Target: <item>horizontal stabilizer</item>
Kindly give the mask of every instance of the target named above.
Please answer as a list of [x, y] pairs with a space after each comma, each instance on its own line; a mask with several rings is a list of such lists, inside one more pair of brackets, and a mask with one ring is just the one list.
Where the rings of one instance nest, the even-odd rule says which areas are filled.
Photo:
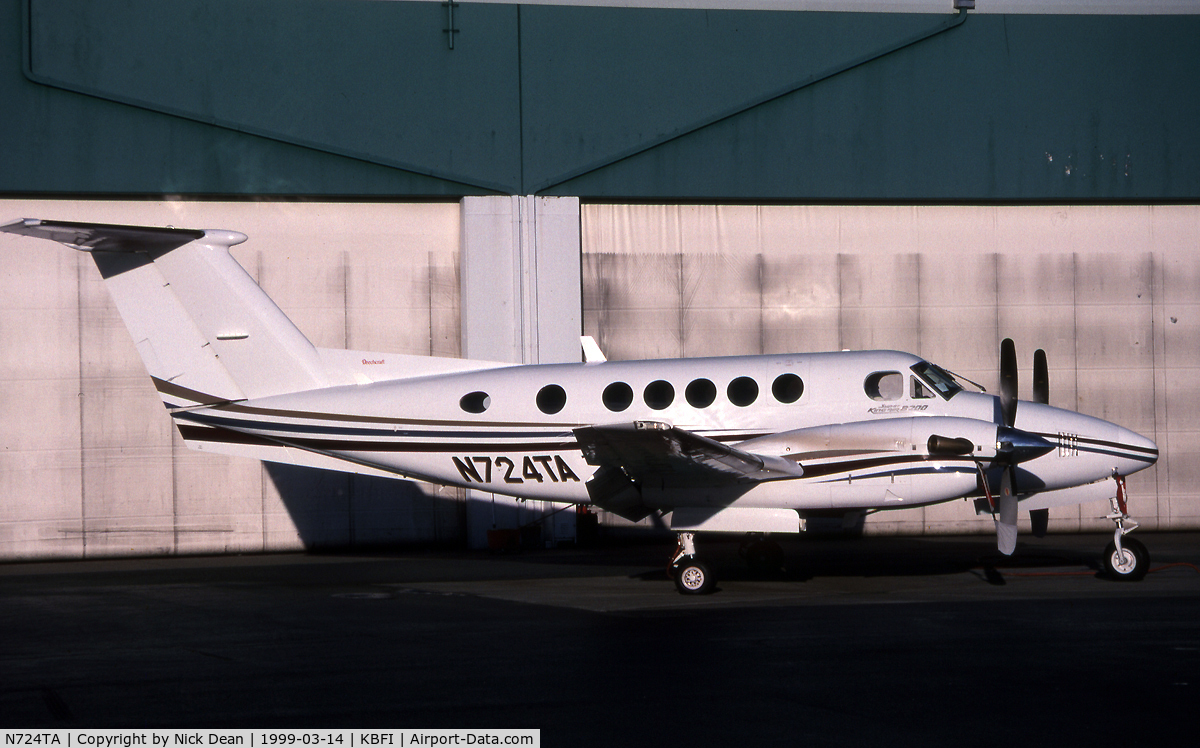
[[146, 227], [44, 220], [38, 219], [23, 219], [0, 227], [0, 231], [37, 238], [52, 240], [81, 251], [138, 252], [153, 254], [162, 254], [204, 237], [206, 232], [198, 230], [163, 227]]

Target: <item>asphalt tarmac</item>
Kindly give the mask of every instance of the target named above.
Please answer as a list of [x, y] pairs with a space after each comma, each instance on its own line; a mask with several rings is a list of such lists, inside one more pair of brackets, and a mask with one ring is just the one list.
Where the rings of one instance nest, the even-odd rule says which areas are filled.
[[1200, 676], [1200, 534], [1139, 534], [1153, 555], [1152, 572], [1139, 584], [1100, 579], [1097, 558], [1106, 536], [1023, 538], [1013, 559], [998, 557], [991, 537], [800, 539], [786, 543], [788, 567], [775, 577], [755, 577], [744, 568], [735, 544], [703, 541], [701, 548], [722, 581], [711, 597], [677, 595], [663, 568], [670, 549], [657, 543], [511, 554], [398, 551], [356, 555], [306, 554], [65, 562], [0, 565], [0, 727], [540, 728], [545, 746], [1038, 746], [1195, 745]]

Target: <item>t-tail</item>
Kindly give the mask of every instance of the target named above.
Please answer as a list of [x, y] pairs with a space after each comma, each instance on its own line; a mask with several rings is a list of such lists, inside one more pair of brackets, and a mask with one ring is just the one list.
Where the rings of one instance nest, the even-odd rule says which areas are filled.
[[243, 233], [223, 230], [200, 230], [25, 219], [0, 226], [0, 231], [54, 241], [91, 254], [145, 365], [167, 407], [174, 411], [324, 388], [491, 367], [498, 364], [423, 356], [316, 348], [232, 256], [229, 249], [248, 239]]
[[323, 387], [333, 383], [319, 352], [231, 255], [229, 249], [248, 238], [239, 232], [125, 226], [26, 219], [0, 227], [5, 232], [52, 240], [91, 254], [145, 365], [165, 403], [172, 408], [228, 402]]

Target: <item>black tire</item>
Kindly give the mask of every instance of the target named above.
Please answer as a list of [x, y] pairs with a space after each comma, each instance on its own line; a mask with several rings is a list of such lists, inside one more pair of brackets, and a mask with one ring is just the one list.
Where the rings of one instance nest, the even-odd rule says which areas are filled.
[[711, 593], [714, 586], [714, 578], [706, 565], [693, 558], [685, 558], [673, 566], [675, 584], [679, 593], [687, 595], [699, 595]]
[[1123, 556], [1118, 556], [1115, 541], [1110, 541], [1105, 548], [1102, 560], [1106, 575], [1111, 579], [1121, 581], [1141, 581], [1149, 570], [1150, 559], [1148, 551], [1144, 545], [1136, 539], [1127, 537], [1122, 539]]
[[749, 568], [756, 574], [775, 574], [781, 571], [784, 565], [785, 559], [784, 553], [778, 544], [772, 541], [763, 540], [754, 543], [746, 550], [745, 557]]

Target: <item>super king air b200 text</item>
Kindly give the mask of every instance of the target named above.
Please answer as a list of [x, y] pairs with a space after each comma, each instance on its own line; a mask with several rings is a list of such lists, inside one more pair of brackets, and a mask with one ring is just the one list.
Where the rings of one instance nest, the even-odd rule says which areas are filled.
[[948, 372], [914, 355], [888, 351], [824, 353], [534, 366], [317, 348], [299, 331], [232, 257], [228, 248], [247, 240], [241, 233], [22, 219], [0, 227], [7, 233], [49, 239], [92, 255], [169, 413], [190, 448], [271, 461], [413, 479], [553, 502], [592, 504], [630, 519], [666, 515], [680, 542], [671, 564], [678, 589], [692, 595], [713, 589], [713, 575], [696, 555], [695, 532], [752, 533], [749, 559], [761, 565], [781, 564], [782, 554], [767, 534], [801, 532], [806, 516], [906, 508], [965, 498], [994, 516], [999, 550], [1010, 555], [1016, 546], [1018, 510], [1029, 510], [1035, 531], [1045, 529], [1050, 507], [1108, 500], [1116, 530], [1103, 558], [1110, 576], [1134, 580], [1146, 574], [1149, 557], [1143, 544], [1124, 536], [1136, 526], [1125, 508], [1125, 476], [1153, 465], [1159, 453], [1153, 441], [1107, 421], [1048, 406], [1047, 364], [1040, 350], [1034, 360], [1034, 401], [1017, 401], [1017, 360], [1011, 340], [1002, 343], [1000, 396], [967, 390]]

